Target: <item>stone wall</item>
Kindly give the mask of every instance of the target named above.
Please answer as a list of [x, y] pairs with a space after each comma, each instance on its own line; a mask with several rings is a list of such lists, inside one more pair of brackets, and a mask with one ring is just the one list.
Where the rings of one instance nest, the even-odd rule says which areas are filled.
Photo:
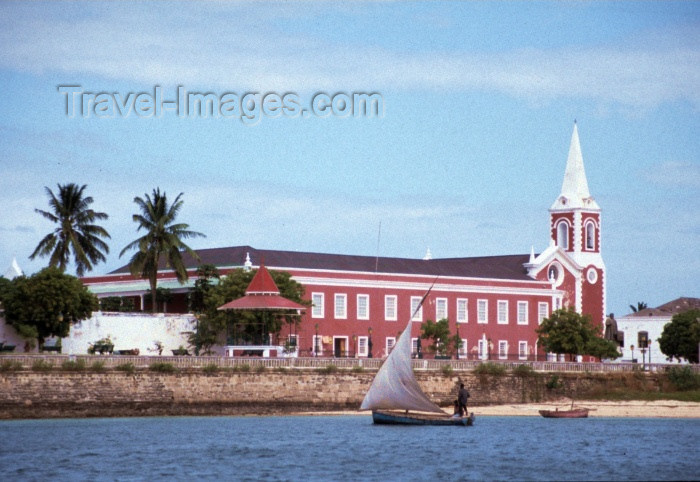
[[[209, 375], [196, 370], [167, 373], [139, 370], [131, 374], [117, 371], [107, 371], [102, 373], [53, 371], [43, 372], [22, 370], [0, 373], [0, 419], [24, 418], [112, 416], [278, 414], [296, 412], [357, 410], [374, 376], [374, 372], [355, 373], [350, 371], [327, 372], [290, 370], [283, 372], [221, 372]], [[470, 372], [458, 373], [448, 376], [435, 373], [415, 373], [421, 386], [429, 397], [445, 408], [451, 407], [461, 380], [471, 391], [470, 406], [533, 402], [573, 395], [578, 398], [616, 382], [615, 375], [559, 375], [559, 388], [547, 388], [551, 373], [535, 377], [501, 376], [478, 376]]]

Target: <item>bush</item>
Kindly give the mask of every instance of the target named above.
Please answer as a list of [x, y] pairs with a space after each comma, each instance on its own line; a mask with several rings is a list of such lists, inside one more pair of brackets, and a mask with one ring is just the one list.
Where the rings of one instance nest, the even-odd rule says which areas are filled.
[[255, 367], [255, 372], [258, 373], [263, 373], [266, 371], [266, 367], [264, 365], [260, 364]]
[[65, 371], [73, 371], [78, 372], [85, 371], [86, 367], [86, 363], [84, 359], [79, 359], [77, 360], [65, 360], [62, 364], [62, 369]]
[[149, 370], [154, 372], [165, 373], [174, 373], [178, 370], [172, 363], [164, 362], [157, 362], [149, 365]]
[[531, 366], [527, 365], [519, 365], [513, 369], [513, 373], [515, 376], [522, 377], [529, 377], [536, 376], [536, 372], [535, 371]]
[[500, 376], [505, 375], [507, 369], [503, 365], [495, 363], [489, 362], [485, 362], [487, 363], [482, 363], [476, 366], [474, 373], [478, 375], [489, 375]]
[[335, 365], [330, 364], [323, 368], [316, 370], [320, 373], [327, 374], [332, 374], [337, 372], [339, 368]]
[[562, 387], [562, 383], [558, 375], [555, 374], [547, 381], [546, 386], [547, 389], [554, 390]]
[[5, 372], [18, 371], [22, 369], [23, 367], [22, 363], [18, 361], [12, 360], [4, 360], [0, 365], [0, 372]]
[[129, 362], [115, 366], [115, 370], [122, 371], [130, 374], [135, 372], [135, 367], [133, 363]]
[[251, 369], [250, 365], [246, 364], [241, 364], [239, 365], [234, 365], [233, 370], [233, 371], [248, 372], [251, 370]]
[[209, 375], [212, 374], [216, 374], [219, 370], [219, 366], [213, 363], [211, 363], [202, 367], [203, 374], [204, 373]]
[[668, 380], [674, 385], [677, 390], [684, 391], [692, 390], [700, 388], [700, 374], [695, 374], [691, 366], [671, 367], [667, 373]]
[[100, 373], [104, 372], [105, 368], [105, 363], [102, 361], [94, 361], [91, 366], [91, 370], [95, 372]]
[[441, 371], [444, 376], [448, 377], [453, 375], [454, 371], [451, 365], [447, 364], [441, 367]]
[[355, 365], [354, 367], [353, 365], [352, 372], [355, 373], [362, 373], [365, 371], [363, 367], [359, 365]]
[[38, 359], [33, 362], [32, 366], [32, 370], [35, 371], [40, 371], [44, 372], [51, 371], [53, 368], [53, 364], [49, 362], [42, 359]]

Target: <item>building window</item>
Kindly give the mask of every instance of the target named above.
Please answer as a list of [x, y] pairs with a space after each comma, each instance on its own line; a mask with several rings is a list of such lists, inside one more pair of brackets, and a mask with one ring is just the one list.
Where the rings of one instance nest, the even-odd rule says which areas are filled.
[[388, 337], [386, 338], [385, 349], [385, 356], [388, 356], [391, 352], [394, 346], [396, 341], [395, 337]]
[[558, 246], [565, 250], [569, 250], [569, 227], [566, 221], [560, 221], [557, 226], [557, 246]]
[[447, 299], [445, 298], [438, 298], [434, 301], [436, 301], [436, 322], [443, 319], [448, 318], [448, 314]]
[[411, 313], [415, 313], [412, 318], [412, 321], [423, 321], [423, 311], [422, 305], [418, 308], [423, 297], [417, 296], [412, 296], [411, 299]]
[[508, 301], [502, 300], [497, 301], [497, 324], [508, 324]]
[[519, 349], [518, 352], [520, 361], [521, 360], [527, 360], [528, 356], [528, 345], [526, 341], [519, 341], [519, 346], [518, 344]]
[[468, 323], [468, 299], [457, 299], [457, 323]]
[[462, 338], [461, 341], [461, 346], [460, 346], [458, 351], [460, 358], [468, 359], [468, 344], [467, 339]]
[[518, 310], [517, 315], [517, 324], [524, 325], [528, 324], [528, 301], [518, 301], [517, 306]]
[[289, 348], [289, 352], [296, 352], [298, 347], [298, 335], [294, 334], [290, 335], [287, 335], [287, 345]]
[[323, 349], [322, 336], [318, 335], [313, 335], [312, 338], [312, 353], [316, 356], [322, 356]]
[[312, 293], [312, 318], [324, 318], [324, 293]]
[[416, 355], [418, 351], [418, 338], [412, 338], [411, 341], [411, 349], [412, 355]]
[[335, 311], [334, 311], [336, 319], [347, 319], [347, 294], [335, 294]]
[[385, 295], [385, 320], [390, 321], [397, 321], [397, 295]]
[[541, 324], [543, 320], [549, 316], [549, 304], [546, 302], [539, 302], [538, 305], [538, 324]]
[[586, 250], [595, 250], [595, 224], [592, 220], [586, 223], [585, 233], [586, 235]]
[[508, 357], [508, 342], [504, 340], [499, 340], [498, 345], [498, 353], [499, 359], [507, 359]]
[[488, 350], [487, 341], [483, 339], [479, 339], [478, 342], [478, 358], [482, 360], [486, 359], [488, 355]]
[[357, 356], [363, 357], [367, 357], [368, 355], [368, 337], [366, 336], [359, 336], [357, 339], [357, 344], [358, 342], [357, 349]]
[[597, 282], [598, 278], [598, 274], [595, 268], [594, 267], [590, 267], [587, 271], [586, 275], [587, 279], [590, 284], [594, 284]]
[[477, 300], [477, 323], [484, 324], [488, 322], [488, 300]]
[[357, 320], [369, 320], [369, 295], [363, 294], [359, 294], [357, 297]]

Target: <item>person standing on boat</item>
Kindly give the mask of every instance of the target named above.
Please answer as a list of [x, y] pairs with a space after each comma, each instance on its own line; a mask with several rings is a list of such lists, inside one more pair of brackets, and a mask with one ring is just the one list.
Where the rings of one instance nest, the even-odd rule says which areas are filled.
[[469, 391], [464, 387], [464, 383], [460, 383], [460, 388], [458, 393], [458, 397], [457, 401], [459, 406], [459, 411], [460, 415], [464, 415], [464, 416], [468, 415], [467, 408], [467, 402], [470, 395]]

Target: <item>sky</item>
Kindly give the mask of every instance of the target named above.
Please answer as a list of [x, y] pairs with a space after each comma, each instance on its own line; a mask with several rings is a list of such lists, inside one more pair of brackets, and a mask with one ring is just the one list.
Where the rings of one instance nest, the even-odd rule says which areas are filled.
[[[590, 192], [602, 208], [602, 253], [607, 269], [607, 311], [622, 315], [640, 300], [654, 307], [681, 296], [700, 297], [700, 2], [310, 2], [169, 3], [165, 2], [0, 2], [0, 273], [15, 259], [27, 275], [44, 268], [47, 258], [27, 259], [42, 238], [55, 228], [34, 209], [48, 210], [47, 187], [57, 192], [57, 184], [85, 184], [95, 210], [108, 213], [109, 255], [90, 274], [104, 274], [127, 263], [131, 253], [119, 256], [126, 244], [140, 236], [131, 217], [138, 209], [133, 200], [160, 188], [172, 200], [181, 192], [184, 203], [178, 219], [207, 236], [188, 242], [194, 249], [244, 245], [267, 249], [422, 258], [429, 247], [434, 258], [539, 253], [549, 245], [548, 210], [560, 192], [573, 125], [577, 123]], [[215, 113], [178, 99], [178, 92], [209, 94]], [[366, 113], [356, 109], [355, 94], [374, 94], [379, 108]]]

